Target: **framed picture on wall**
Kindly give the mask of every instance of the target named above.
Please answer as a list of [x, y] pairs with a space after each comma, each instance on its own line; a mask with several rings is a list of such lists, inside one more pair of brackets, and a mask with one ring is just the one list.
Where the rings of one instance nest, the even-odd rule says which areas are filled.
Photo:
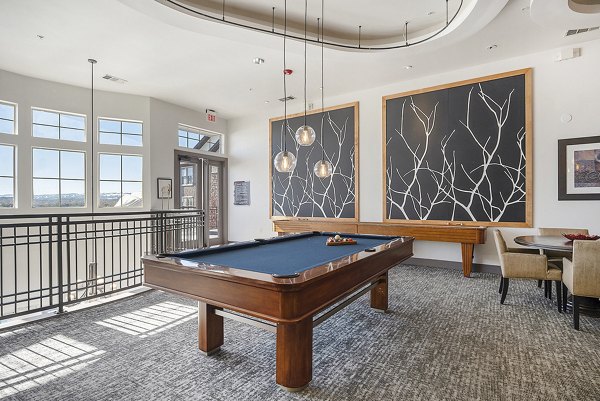
[[172, 179], [168, 178], [157, 178], [157, 189], [158, 199], [172, 199]]
[[600, 136], [594, 136], [592, 137], [587, 137], [567, 139], [558, 141], [558, 200], [600, 200]]

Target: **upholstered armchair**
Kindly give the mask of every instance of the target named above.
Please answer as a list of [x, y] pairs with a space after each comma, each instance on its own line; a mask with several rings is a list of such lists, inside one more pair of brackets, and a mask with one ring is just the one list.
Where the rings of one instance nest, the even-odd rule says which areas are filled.
[[[509, 286], [509, 279], [514, 278], [524, 279], [545, 280], [555, 281], [556, 285], [558, 298], [558, 311], [561, 312], [562, 308], [561, 285], [562, 273], [560, 269], [553, 265], [548, 263], [547, 257], [544, 255], [520, 252], [522, 249], [508, 248], [500, 230], [494, 230], [494, 235], [502, 273], [499, 292], [501, 293], [501, 304], [504, 304], [507, 294]], [[523, 251], [531, 251], [526, 249]]]
[[567, 288], [573, 296], [573, 325], [576, 330], [579, 330], [579, 307], [582, 297], [596, 298], [600, 298], [600, 241], [578, 241], [574, 241], [573, 250], [572, 261], [567, 258], [563, 258], [563, 280], [564, 286], [563, 301], [563, 305], [566, 306], [566, 302]]

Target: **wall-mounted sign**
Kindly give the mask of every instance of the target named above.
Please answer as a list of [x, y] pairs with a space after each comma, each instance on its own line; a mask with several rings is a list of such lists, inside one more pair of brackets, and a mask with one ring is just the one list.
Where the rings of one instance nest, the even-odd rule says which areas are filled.
[[234, 205], [250, 205], [250, 181], [234, 181]]

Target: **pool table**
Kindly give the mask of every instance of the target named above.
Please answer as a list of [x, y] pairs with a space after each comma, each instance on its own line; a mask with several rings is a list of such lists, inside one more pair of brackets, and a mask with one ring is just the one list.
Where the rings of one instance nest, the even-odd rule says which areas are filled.
[[238, 243], [171, 254], [143, 256], [145, 284], [153, 288], [185, 296], [198, 300], [199, 349], [209, 355], [219, 350], [224, 340], [223, 317], [241, 320], [276, 333], [276, 382], [287, 390], [296, 391], [305, 388], [312, 379], [312, 340], [314, 327], [365, 293], [370, 291], [370, 303], [372, 308], [384, 311], [388, 308], [388, 270], [412, 256], [413, 238], [354, 234], [342, 235], [356, 240], [356, 245], [326, 246], [326, 239], [336, 233], [313, 232]]

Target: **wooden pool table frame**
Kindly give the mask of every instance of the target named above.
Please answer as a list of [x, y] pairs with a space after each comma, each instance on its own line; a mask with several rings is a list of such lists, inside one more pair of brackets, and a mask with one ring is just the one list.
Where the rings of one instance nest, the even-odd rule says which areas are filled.
[[211, 264], [199, 263], [175, 257], [146, 256], [142, 258], [145, 271], [145, 284], [153, 288], [185, 296], [199, 301], [199, 332], [198, 337], [199, 349], [207, 354], [215, 353], [224, 342], [223, 309], [271, 322], [276, 333], [276, 382], [290, 391], [300, 390], [309, 384], [312, 379], [312, 346], [313, 326], [319, 323], [313, 322], [314, 317], [329, 307], [352, 297], [353, 293], [371, 286], [370, 293], [371, 307], [385, 311], [388, 307], [388, 270], [412, 256], [413, 238], [406, 237], [397, 239], [376, 247], [374, 252], [362, 251], [310, 269], [293, 278], [276, 278], [271, 275]]

